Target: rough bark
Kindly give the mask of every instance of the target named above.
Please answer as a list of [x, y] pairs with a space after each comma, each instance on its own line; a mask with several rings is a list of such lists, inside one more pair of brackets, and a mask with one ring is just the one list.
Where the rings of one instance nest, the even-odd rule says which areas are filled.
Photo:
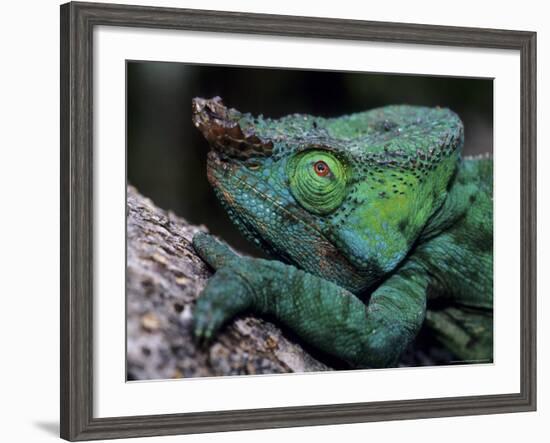
[[278, 327], [268, 322], [248, 316], [240, 318], [225, 327], [211, 345], [205, 348], [196, 347], [192, 338], [192, 324], [194, 303], [213, 271], [196, 255], [191, 243], [192, 236], [200, 230], [206, 231], [206, 227], [190, 225], [183, 219], [157, 207], [148, 199], [139, 194], [135, 188], [128, 186], [127, 206], [127, 375], [129, 380], [138, 380], [227, 375], [322, 371], [331, 369], [307, 353], [300, 345], [289, 340]]

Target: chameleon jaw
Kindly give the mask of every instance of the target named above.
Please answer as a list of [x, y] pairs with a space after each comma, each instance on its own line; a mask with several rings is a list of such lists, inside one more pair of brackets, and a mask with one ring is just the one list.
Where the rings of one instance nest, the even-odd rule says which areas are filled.
[[273, 142], [269, 140], [265, 141], [259, 138], [255, 133], [253, 128], [247, 128], [243, 131], [239, 122], [242, 116], [240, 112], [232, 108], [227, 108], [223, 103], [221, 97], [215, 97], [208, 99], [197, 97], [192, 100], [192, 120], [195, 127], [200, 130], [212, 149], [229, 157], [241, 160], [245, 160], [251, 157], [263, 157], [272, 155], [273, 146]]

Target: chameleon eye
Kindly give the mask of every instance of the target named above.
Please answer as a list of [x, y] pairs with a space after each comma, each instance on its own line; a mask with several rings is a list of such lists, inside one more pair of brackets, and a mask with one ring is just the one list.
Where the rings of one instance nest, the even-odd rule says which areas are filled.
[[301, 206], [310, 212], [323, 215], [328, 214], [340, 206], [346, 194], [347, 172], [345, 165], [332, 153], [324, 150], [308, 150], [299, 153], [289, 161], [287, 168], [291, 192]]
[[327, 176], [329, 174], [330, 170], [329, 166], [324, 162], [324, 161], [320, 160], [316, 162], [315, 162], [313, 166], [316, 174], [321, 177]]

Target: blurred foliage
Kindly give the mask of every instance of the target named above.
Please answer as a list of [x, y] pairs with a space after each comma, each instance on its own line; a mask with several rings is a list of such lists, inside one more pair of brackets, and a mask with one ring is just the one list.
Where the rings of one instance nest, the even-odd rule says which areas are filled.
[[194, 65], [158, 62], [127, 62], [127, 157], [128, 181], [162, 208], [170, 209], [194, 224], [202, 224], [240, 250], [259, 255], [235, 230], [217, 201], [207, 181], [205, 171], [207, 143], [191, 123], [191, 99], [197, 96], [206, 97], [221, 96], [225, 104], [241, 111], [275, 118], [296, 112], [330, 117], [362, 111], [390, 104], [407, 104], [448, 107], [458, 113], [465, 125], [465, 155], [492, 151], [493, 85], [492, 79], [480, 79], [407, 75], [398, 75], [260, 68]]

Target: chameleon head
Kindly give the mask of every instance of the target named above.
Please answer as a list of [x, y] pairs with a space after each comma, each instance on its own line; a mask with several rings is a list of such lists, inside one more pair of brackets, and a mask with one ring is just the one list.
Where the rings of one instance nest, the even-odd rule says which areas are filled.
[[356, 292], [369, 288], [401, 262], [430, 218], [442, 204], [459, 159], [463, 140], [462, 124], [455, 114], [446, 109], [405, 106], [393, 106], [337, 118], [326, 118], [295, 114], [278, 119], [256, 117], [225, 107], [219, 96], [211, 99], [194, 98], [193, 103], [193, 122], [209, 142], [207, 174], [209, 180], [231, 219], [250, 240], [272, 255]]

